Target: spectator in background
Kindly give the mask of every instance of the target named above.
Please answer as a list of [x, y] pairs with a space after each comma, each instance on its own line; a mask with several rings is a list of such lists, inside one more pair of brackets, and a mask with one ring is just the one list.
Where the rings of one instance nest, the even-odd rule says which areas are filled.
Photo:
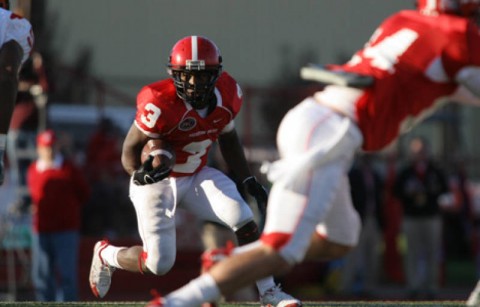
[[383, 270], [385, 274], [385, 278], [389, 281], [401, 284], [403, 284], [405, 280], [404, 274], [403, 257], [398, 242], [401, 237], [402, 210], [402, 206], [399, 200], [394, 194], [394, 187], [397, 171], [397, 149], [392, 147], [385, 155], [386, 159], [385, 160], [386, 164], [384, 182], [385, 186], [384, 205], [384, 245]]
[[[56, 141], [55, 133], [50, 129], [39, 134], [37, 138], [37, 147], [38, 159], [29, 166], [27, 177], [28, 186], [32, 199], [33, 222], [32, 241], [32, 277], [36, 300], [41, 301], [78, 301], [78, 267], [79, 233], [81, 218], [81, 207], [87, 201], [90, 191], [82, 171], [70, 161], [64, 158], [60, 153]], [[57, 289], [61, 290], [63, 297], [57, 297]]]
[[357, 156], [357, 162], [352, 168], [349, 173], [349, 178], [353, 205], [359, 214], [362, 222], [362, 229], [358, 244], [345, 259], [345, 265], [342, 275], [342, 288], [345, 293], [367, 298], [372, 296], [377, 285], [379, 274], [380, 252], [383, 234], [383, 209], [384, 183], [383, 179], [373, 164], [374, 157], [370, 154], [361, 154]]
[[473, 252], [472, 245], [472, 233], [474, 222], [474, 214], [473, 210], [471, 184], [464, 160], [457, 158], [453, 164], [453, 170], [449, 177], [449, 185], [452, 196], [450, 206], [444, 208], [443, 213], [444, 240], [445, 258], [448, 260], [469, 260]]
[[42, 58], [39, 53], [34, 52], [30, 58], [25, 62], [20, 71], [17, 97], [15, 107], [12, 116], [9, 130], [7, 152], [10, 169], [14, 175], [14, 184], [20, 188], [21, 193], [16, 205], [21, 209], [29, 208], [30, 200], [30, 195], [23, 193], [26, 187], [26, 175], [28, 167], [36, 157], [35, 143], [36, 136], [40, 128], [40, 122], [44, 123], [45, 119], [39, 118], [45, 114], [41, 111], [46, 101], [46, 94], [48, 90], [48, 82], [46, 76]]
[[84, 216], [82, 228], [82, 232], [87, 235], [97, 235], [113, 237], [124, 234], [128, 232], [136, 233], [136, 220], [135, 213], [128, 198], [128, 182], [129, 178], [125, 173], [121, 164], [121, 152], [122, 140], [118, 129], [110, 119], [106, 117], [101, 117], [94, 132], [91, 136], [87, 145], [85, 164], [85, 168], [88, 180], [92, 190], [92, 197], [88, 203], [84, 208]]
[[9, 130], [14, 131], [30, 133], [36, 135], [39, 124], [39, 114], [32, 91], [32, 87], [38, 85], [39, 77], [34, 70], [32, 58], [29, 58], [20, 71], [17, 98]]
[[87, 146], [86, 162], [87, 172], [90, 179], [96, 182], [99, 181], [111, 181], [120, 174], [123, 174], [123, 169], [120, 161], [122, 141], [119, 136], [117, 129], [110, 119], [106, 117], [102, 117], [99, 121], [96, 129], [92, 135]]
[[430, 149], [426, 139], [417, 136], [411, 139], [409, 145], [410, 160], [407, 165], [400, 169], [394, 188], [395, 194], [401, 202], [403, 207], [403, 231], [405, 235], [407, 245], [406, 258], [406, 277], [408, 294], [410, 299], [419, 299], [421, 295], [425, 295], [429, 300], [436, 297], [439, 286], [439, 277], [442, 249], [442, 222], [440, 201], [443, 196], [448, 195], [449, 189], [446, 175], [433, 161], [430, 155]]
[[11, 131], [25, 132], [36, 135], [41, 125], [45, 123], [47, 118], [39, 118], [44, 115], [40, 113], [41, 109], [45, 107], [46, 99], [50, 87], [49, 82], [44, 65], [42, 56], [39, 52], [33, 52], [22, 67], [19, 74], [18, 90], [16, 102], [11, 121], [10, 128]]

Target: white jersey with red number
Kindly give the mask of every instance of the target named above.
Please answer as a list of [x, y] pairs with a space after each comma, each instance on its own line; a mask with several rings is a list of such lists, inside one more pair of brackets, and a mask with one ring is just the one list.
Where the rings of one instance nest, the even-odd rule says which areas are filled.
[[205, 118], [199, 115], [197, 111], [178, 97], [172, 79], [163, 80], [144, 87], [137, 96], [137, 111], [135, 121], [136, 126], [148, 136], [154, 138], [161, 138], [173, 145], [176, 155], [176, 162], [171, 175], [175, 177], [191, 175], [198, 172], [207, 162], [207, 156], [212, 143], [216, 141], [220, 133], [233, 128], [233, 120], [239, 111], [242, 103], [242, 94], [239, 86], [233, 78], [224, 71], [216, 82], [215, 93], [217, 104], [214, 110]]
[[11, 12], [11, 11], [0, 8], [0, 46], [9, 41], [14, 40], [21, 46], [23, 50], [23, 54], [22, 63], [29, 57], [33, 46], [34, 38], [32, 28], [30, 22], [26, 19]]
[[382, 149], [395, 139], [399, 134], [432, 110], [439, 98], [452, 94], [458, 86], [454, 79], [456, 73], [465, 66], [480, 65], [480, 34], [477, 27], [466, 19], [452, 15], [429, 16], [423, 15], [416, 11], [406, 10], [393, 15], [382, 23], [375, 32], [366, 46], [355, 54], [347, 64], [340, 66], [343, 70], [375, 77], [374, 86], [363, 91], [346, 88], [333, 87], [320, 94], [319, 99], [323, 101], [329, 100], [332, 107], [342, 110], [356, 120], [363, 134], [364, 139], [363, 148], [370, 151]]

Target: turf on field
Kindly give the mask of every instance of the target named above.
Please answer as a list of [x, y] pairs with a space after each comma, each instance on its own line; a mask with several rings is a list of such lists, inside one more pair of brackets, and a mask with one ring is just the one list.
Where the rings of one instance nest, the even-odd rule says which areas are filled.
[[[380, 307], [384, 306], [391, 307], [395, 306], [406, 307], [422, 307], [426, 306], [437, 307], [465, 307], [465, 301], [437, 301], [421, 302], [417, 301], [413, 302], [397, 301], [373, 301], [375, 302], [357, 301], [342, 302], [304, 302], [304, 306], [309, 307]], [[144, 307], [147, 302], [86, 302], [64, 303], [54, 303], [50, 302], [46, 303], [34, 302], [0, 302], [0, 307], [9, 306], [16, 307], [27, 306], [25, 307], [34, 306], [41, 306], [64, 307], [74, 306], [97, 307]], [[219, 307], [246, 307], [259, 306], [258, 302], [253, 303], [245, 303], [228, 303], [220, 304]]]

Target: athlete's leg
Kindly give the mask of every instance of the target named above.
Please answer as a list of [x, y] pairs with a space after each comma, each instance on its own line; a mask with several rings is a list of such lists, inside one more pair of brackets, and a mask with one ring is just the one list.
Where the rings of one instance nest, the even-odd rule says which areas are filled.
[[[194, 176], [192, 187], [185, 195], [182, 200], [181, 206], [186, 209], [192, 212], [202, 220], [213, 222], [224, 225], [234, 231], [240, 246], [253, 242], [259, 238], [259, 231], [257, 226], [253, 219], [253, 213], [248, 205], [243, 199], [240, 194], [235, 183], [223, 173], [213, 168], [206, 167]], [[280, 290], [276, 285], [272, 276], [266, 276], [266, 278], [259, 280], [252, 280], [250, 284], [256, 283], [260, 295], [262, 299], [267, 299], [266, 293], [269, 293], [268, 299], [284, 301], [295, 301], [297, 305], [301, 303]]]
[[136, 212], [139, 234], [142, 240], [143, 246], [122, 247], [114, 246], [105, 241], [100, 241], [95, 244], [89, 279], [91, 289], [96, 296], [104, 297], [110, 288], [112, 275], [115, 269], [124, 269], [132, 272], [151, 273], [158, 275], [164, 275], [170, 270], [174, 263], [176, 254], [176, 242], [175, 213], [176, 203], [179, 193], [186, 189], [191, 178], [185, 177], [180, 180], [169, 178], [156, 183], [142, 186], [135, 185], [131, 180], [129, 193]]

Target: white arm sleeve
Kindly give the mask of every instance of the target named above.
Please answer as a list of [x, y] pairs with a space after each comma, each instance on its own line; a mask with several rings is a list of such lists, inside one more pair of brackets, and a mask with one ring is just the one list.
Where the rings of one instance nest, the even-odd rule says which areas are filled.
[[467, 89], [473, 94], [478, 97], [480, 97], [480, 67], [476, 66], [468, 66], [463, 68], [456, 74], [455, 81], [464, 86]]

